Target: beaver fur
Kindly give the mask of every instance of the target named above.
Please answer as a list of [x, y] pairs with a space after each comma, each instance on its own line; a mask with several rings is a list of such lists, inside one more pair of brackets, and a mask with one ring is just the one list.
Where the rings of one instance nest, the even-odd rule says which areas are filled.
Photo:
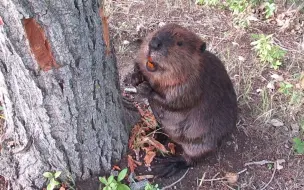
[[134, 72], [132, 76], [132, 83], [144, 97], [146, 97], [157, 120], [160, 124], [163, 130], [171, 139], [182, 147], [183, 152], [182, 159], [175, 164], [171, 164], [171, 169], [183, 166], [190, 166], [199, 161], [208, 153], [215, 151], [222, 139], [229, 134], [236, 128], [237, 112], [237, 97], [231, 81], [223, 63], [213, 54], [206, 50], [206, 44], [199, 36], [187, 29], [177, 24], [169, 24], [148, 35], [142, 43], [135, 60]]

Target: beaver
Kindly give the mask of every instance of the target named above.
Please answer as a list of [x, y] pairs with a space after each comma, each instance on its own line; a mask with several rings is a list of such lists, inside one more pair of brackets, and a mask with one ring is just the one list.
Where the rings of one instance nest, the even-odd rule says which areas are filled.
[[[207, 154], [215, 151], [223, 138], [232, 133], [236, 127], [237, 113], [237, 97], [231, 80], [223, 64], [219, 58], [210, 52], [206, 50], [206, 43], [197, 35], [191, 31], [177, 24], [168, 24], [148, 35], [143, 41], [135, 59], [134, 72], [132, 76], [131, 82], [138, 90], [140, 94], [147, 98], [153, 113], [164, 131], [169, 137], [172, 140], [181, 146], [183, 151], [182, 158], [171, 165], [171, 170], [192, 166], [203, 158]], [[167, 174], [172, 172], [168, 170]]]

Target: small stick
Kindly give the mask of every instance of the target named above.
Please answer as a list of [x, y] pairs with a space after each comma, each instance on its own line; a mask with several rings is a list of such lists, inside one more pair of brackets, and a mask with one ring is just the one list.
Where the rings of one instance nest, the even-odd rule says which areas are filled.
[[188, 168], [184, 175], [179, 179], [170, 185], [164, 187], [160, 190], [164, 190], [172, 187], [179, 182], [185, 177], [189, 170], [189, 168]]
[[207, 179], [202, 180], [205, 182], [209, 182], [218, 181], [226, 179], [227, 178], [223, 177], [221, 178]]
[[262, 188], [260, 189], [262, 190], [266, 189], [266, 188], [272, 181], [276, 172], [277, 168], [277, 164], [275, 162], [274, 166], [274, 170], [272, 174], [271, 178], [267, 184]]
[[273, 161], [263, 160], [262, 161], [258, 161], [254, 162], [245, 163], [244, 166], [255, 165], [263, 165], [271, 163], [271, 164], [275, 163]]
[[246, 172], [247, 170], [247, 168], [244, 169], [236, 174], [240, 175], [242, 173]]
[[[215, 174], [212, 178], [213, 179], [214, 179], [221, 173], [219, 172]], [[211, 186], [213, 186], [213, 181], [211, 181]]]
[[203, 181], [205, 178], [206, 173], [205, 171], [201, 179], [201, 180], [197, 189], [202, 186]]
[[224, 182], [220, 182], [223, 184], [231, 190], [236, 190]]
[[[211, 179], [205, 179], [204, 178], [203, 179], [204, 175], [201, 180], [200, 178], [201, 181], [208, 182], [218, 181], [228, 179], [226, 177], [218, 178], [214, 178], [220, 173], [218, 173]], [[238, 175], [245, 172], [246, 171], [248, 170], [246, 168], [244, 169], [236, 174], [238, 174]], [[273, 161], [272, 163], [274, 163]]]

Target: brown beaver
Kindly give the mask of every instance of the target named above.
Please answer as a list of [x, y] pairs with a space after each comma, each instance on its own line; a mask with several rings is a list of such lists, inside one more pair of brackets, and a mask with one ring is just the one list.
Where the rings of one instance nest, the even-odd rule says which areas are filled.
[[196, 34], [177, 24], [168, 24], [147, 36], [142, 44], [135, 61], [135, 71], [132, 76], [132, 84], [137, 87], [139, 92], [147, 97], [153, 113], [165, 132], [174, 141], [182, 147], [183, 151], [183, 159], [171, 167], [191, 166], [208, 153], [216, 150], [219, 142], [227, 135], [231, 133], [236, 126], [237, 114], [237, 100], [233, 85], [222, 62], [213, 54], [206, 50], [206, 43], [201, 40]]

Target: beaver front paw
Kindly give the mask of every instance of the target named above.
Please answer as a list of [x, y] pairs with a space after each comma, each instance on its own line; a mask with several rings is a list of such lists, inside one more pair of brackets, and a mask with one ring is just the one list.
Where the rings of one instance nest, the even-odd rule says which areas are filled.
[[136, 85], [137, 93], [143, 96], [148, 97], [150, 94], [151, 96], [152, 91], [153, 91], [150, 85], [147, 81], [145, 81], [141, 83], [137, 86]]

